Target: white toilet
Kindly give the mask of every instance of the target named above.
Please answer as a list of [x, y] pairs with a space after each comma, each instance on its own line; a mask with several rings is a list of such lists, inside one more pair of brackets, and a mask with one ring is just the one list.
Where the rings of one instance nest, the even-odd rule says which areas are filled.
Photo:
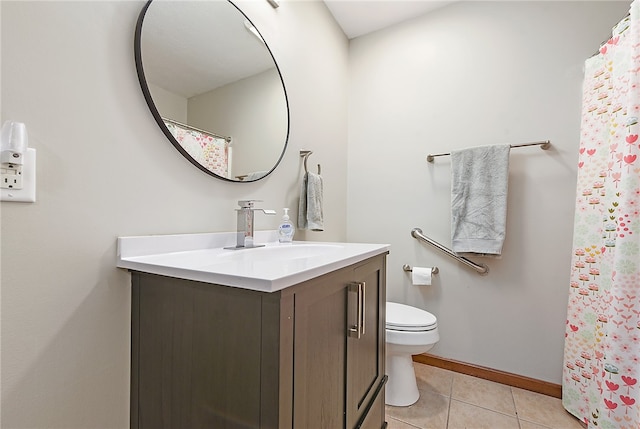
[[417, 387], [416, 378], [413, 365], [412, 355], [424, 353], [432, 348], [439, 340], [436, 317], [429, 312], [407, 305], [391, 302], [386, 302], [386, 370], [388, 377], [385, 404], [393, 406], [408, 406], [414, 404], [420, 397]]

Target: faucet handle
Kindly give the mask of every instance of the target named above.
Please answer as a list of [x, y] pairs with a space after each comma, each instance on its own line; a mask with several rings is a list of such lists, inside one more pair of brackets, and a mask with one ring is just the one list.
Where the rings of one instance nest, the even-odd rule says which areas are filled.
[[262, 200], [240, 200], [239, 199], [238, 204], [240, 207], [241, 208], [253, 208], [255, 202], [262, 202]]

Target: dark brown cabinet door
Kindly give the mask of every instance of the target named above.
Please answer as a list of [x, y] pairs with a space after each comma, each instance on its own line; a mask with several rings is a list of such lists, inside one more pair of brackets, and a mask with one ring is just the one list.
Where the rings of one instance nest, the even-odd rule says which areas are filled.
[[[378, 429], [382, 426], [381, 417], [373, 418], [368, 413], [375, 413], [381, 408], [384, 401], [384, 384], [386, 380], [384, 372], [385, 346], [385, 337], [384, 312], [386, 299], [384, 263], [379, 259], [374, 259], [363, 265], [357, 267], [354, 271], [354, 278], [361, 291], [362, 316], [361, 321], [362, 326], [360, 335], [350, 335], [347, 340], [347, 353], [346, 370], [348, 375], [346, 387], [347, 397], [347, 407], [346, 411], [347, 421], [346, 427], [350, 429], [369, 427]], [[352, 287], [352, 295], [357, 287]]]
[[[384, 362], [384, 318], [385, 286], [384, 257], [379, 257], [346, 270], [341, 270], [311, 282], [295, 294], [294, 352], [294, 428], [324, 428], [329, 429], [369, 427], [378, 429], [383, 427], [384, 415], [379, 412], [383, 410]], [[374, 413], [369, 416], [370, 409]]]

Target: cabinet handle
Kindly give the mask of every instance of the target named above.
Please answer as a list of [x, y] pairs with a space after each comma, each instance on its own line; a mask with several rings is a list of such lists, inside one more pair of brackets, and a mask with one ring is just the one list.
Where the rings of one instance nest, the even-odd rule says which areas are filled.
[[366, 314], [365, 315], [366, 307], [366, 282], [362, 282], [361, 285], [362, 285], [361, 290], [362, 291], [361, 296], [360, 309], [361, 309], [360, 313], [361, 317], [360, 324], [361, 336], [365, 336]]
[[349, 337], [354, 337], [358, 339], [364, 334], [364, 320], [365, 316], [364, 311], [365, 284], [361, 282], [353, 282], [348, 284], [348, 292], [356, 294], [356, 321], [355, 325], [350, 325], [348, 331]]

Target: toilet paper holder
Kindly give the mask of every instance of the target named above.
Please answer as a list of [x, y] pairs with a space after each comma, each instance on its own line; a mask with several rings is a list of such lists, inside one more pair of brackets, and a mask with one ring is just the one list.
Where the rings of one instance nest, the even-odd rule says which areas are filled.
[[[412, 271], [412, 267], [410, 265], [406, 264], [404, 264], [403, 267], [402, 267], [405, 272], [410, 272]], [[439, 273], [439, 271], [438, 267], [432, 267], [431, 273], [434, 275]]]

